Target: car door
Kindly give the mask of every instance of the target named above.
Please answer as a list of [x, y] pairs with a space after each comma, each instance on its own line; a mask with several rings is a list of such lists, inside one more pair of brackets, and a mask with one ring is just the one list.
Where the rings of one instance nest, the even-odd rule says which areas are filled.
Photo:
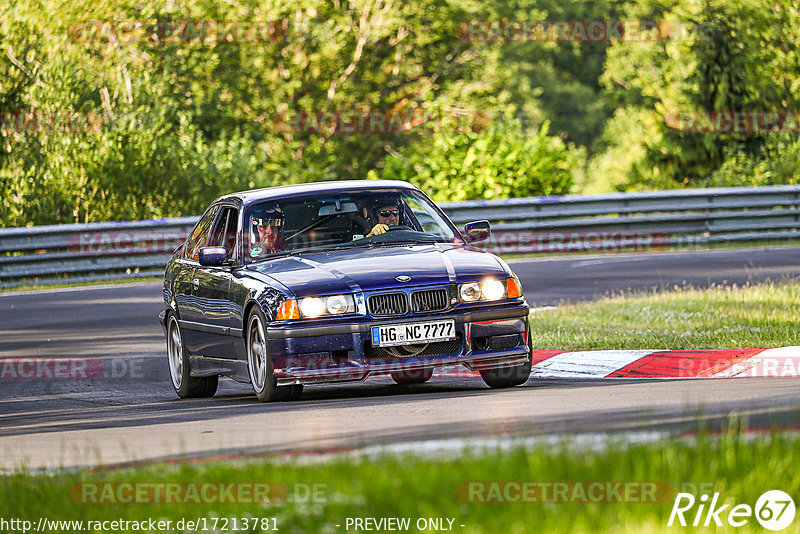
[[181, 269], [175, 281], [175, 297], [185, 344], [190, 353], [197, 353], [197, 349], [203, 341], [198, 326], [202, 320], [203, 312], [200, 305], [195, 299], [194, 290], [199, 253], [199, 249], [206, 246], [212, 226], [220, 210], [219, 205], [211, 205], [200, 219], [190, 234], [185, 246], [182, 258], [180, 259]]
[[219, 214], [216, 218], [206, 243], [209, 248], [217, 246], [226, 248], [228, 265], [220, 266], [203, 266], [198, 264], [194, 271], [192, 295], [199, 308], [199, 313], [196, 318], [197, 340], [196, 353], [207, 357], [226, 358], [235, 358], [233, 342], [231, 330], [234, 326], [234, 304], [231, 299], [232, 269], [237, 263], [237, 244], [238, 209], [231, 205], [222, 205]]

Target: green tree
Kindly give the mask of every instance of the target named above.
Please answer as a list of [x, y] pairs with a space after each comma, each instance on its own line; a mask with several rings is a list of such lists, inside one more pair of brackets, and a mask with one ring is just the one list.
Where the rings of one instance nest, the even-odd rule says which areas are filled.
[[436, 201], [508, 198], [569, 193], [573, 183], [572, 168], [575, 164], [575, 158], [560, 138], [547, 135], [549, 124], [545, 123], [536, 136], [526, 135], [518, 120], [504, 123], [494, 123], [488, 128], [479, 132], [454, 133], [450, 132], [433, 134], [431, 139], [423, 139], [399, 153], [388, 156], [382, 175], [371, 171], [370, 178], [409, 180], [424, 190]]
[[[761, 159], [782, 158], [780, 146], [790, 146], [792, 141], [776, 144], [768, 140], [774, 135], [757, 132], [693, 132], [675, 128], [674, 117], [680, 113], [690, 116], [729, 111], [766, 111], [795, 110], [800, 102], [800, 58], [793, 43], [800, 34], [800, 15], [791, 2], [758, 0], [754, 2], [736, 0], [726, 3], [709, 1], [700, 4], [677, 2], [664, 12], [664, 18], [680, 31], [669, 39], [645, 43], [617, 42], [610, 48], [603, 78], [609, 96], [620, 107], [607, 124], [603, 136], [603, 149], [591, 160], [589, 173], [597, 177], [595, 191], [610, 187], [624, 190], [710, 185], [716, 172], [722, 168], [755, 169]], [[632, 8], [632, 16], [649, 17], [662, 6], [655, 3], [642, 3]], [[751, 173], [741, 174], [734, 183], [729, 171], [725, 180], [730, 186], [759, 182]]]

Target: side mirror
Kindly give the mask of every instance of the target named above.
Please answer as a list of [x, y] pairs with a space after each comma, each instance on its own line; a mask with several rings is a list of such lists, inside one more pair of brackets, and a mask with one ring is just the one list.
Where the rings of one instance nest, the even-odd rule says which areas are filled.
[[204, 247], [199, 249], [199, 262], [201, 266], [222, 266], [226, 259], [227, 255], [224, 247]]
[[479, 242], [488, 239], [491, 233], [489, 220], [484, 220], [467, 223], [464, 228], [466, 241], [469, 243]]

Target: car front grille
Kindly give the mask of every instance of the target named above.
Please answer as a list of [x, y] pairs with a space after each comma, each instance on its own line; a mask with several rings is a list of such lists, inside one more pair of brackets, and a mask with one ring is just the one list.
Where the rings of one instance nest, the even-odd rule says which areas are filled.
[[411, 294], [411, 310], [416, 313], [440, 311], [446, 309], [448, 305], [448, 291], [445, 289], [436, 289], [432, 290], [417, 291]]
[[459, 337], [453, 340], [423, 344], [417, 344], [389, 347], [382, 347], [372, 346], [370, 342], [365, 343], [364, 350], [365, 358], [370, 359], [385, 359], [404, 358], [421, 357], [454, 354], [459, 354], [462, 349], [462, 339]]
[[405, 293], [385, 293], [383, 294], [371, 295], [368, 300], [368, 304], [371, 315], [379, 317], [405, 315], [408, 311], [408, 301]]

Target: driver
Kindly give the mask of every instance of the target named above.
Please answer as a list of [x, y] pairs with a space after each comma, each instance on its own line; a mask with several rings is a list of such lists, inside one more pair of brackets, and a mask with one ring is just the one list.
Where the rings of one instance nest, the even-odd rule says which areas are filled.
[[388, 232], [389, 227], [400, 225], [400, 211], [399, 202], [387, 200], [376, 205], [374, 212], [374, 217], [377, 222], [370, 232], [365, 237], [370, 237]]
[[253, 245], [250, 253], [252, 257], [257, 257], [283, 251], [286, 243], [284, 237], [281, 232], [285, 222], [285, 218], [281, 209], [277, 207], [267, 207], [254, 210], [251, 216], [251, 227], [252, 231], [251, 236]]

